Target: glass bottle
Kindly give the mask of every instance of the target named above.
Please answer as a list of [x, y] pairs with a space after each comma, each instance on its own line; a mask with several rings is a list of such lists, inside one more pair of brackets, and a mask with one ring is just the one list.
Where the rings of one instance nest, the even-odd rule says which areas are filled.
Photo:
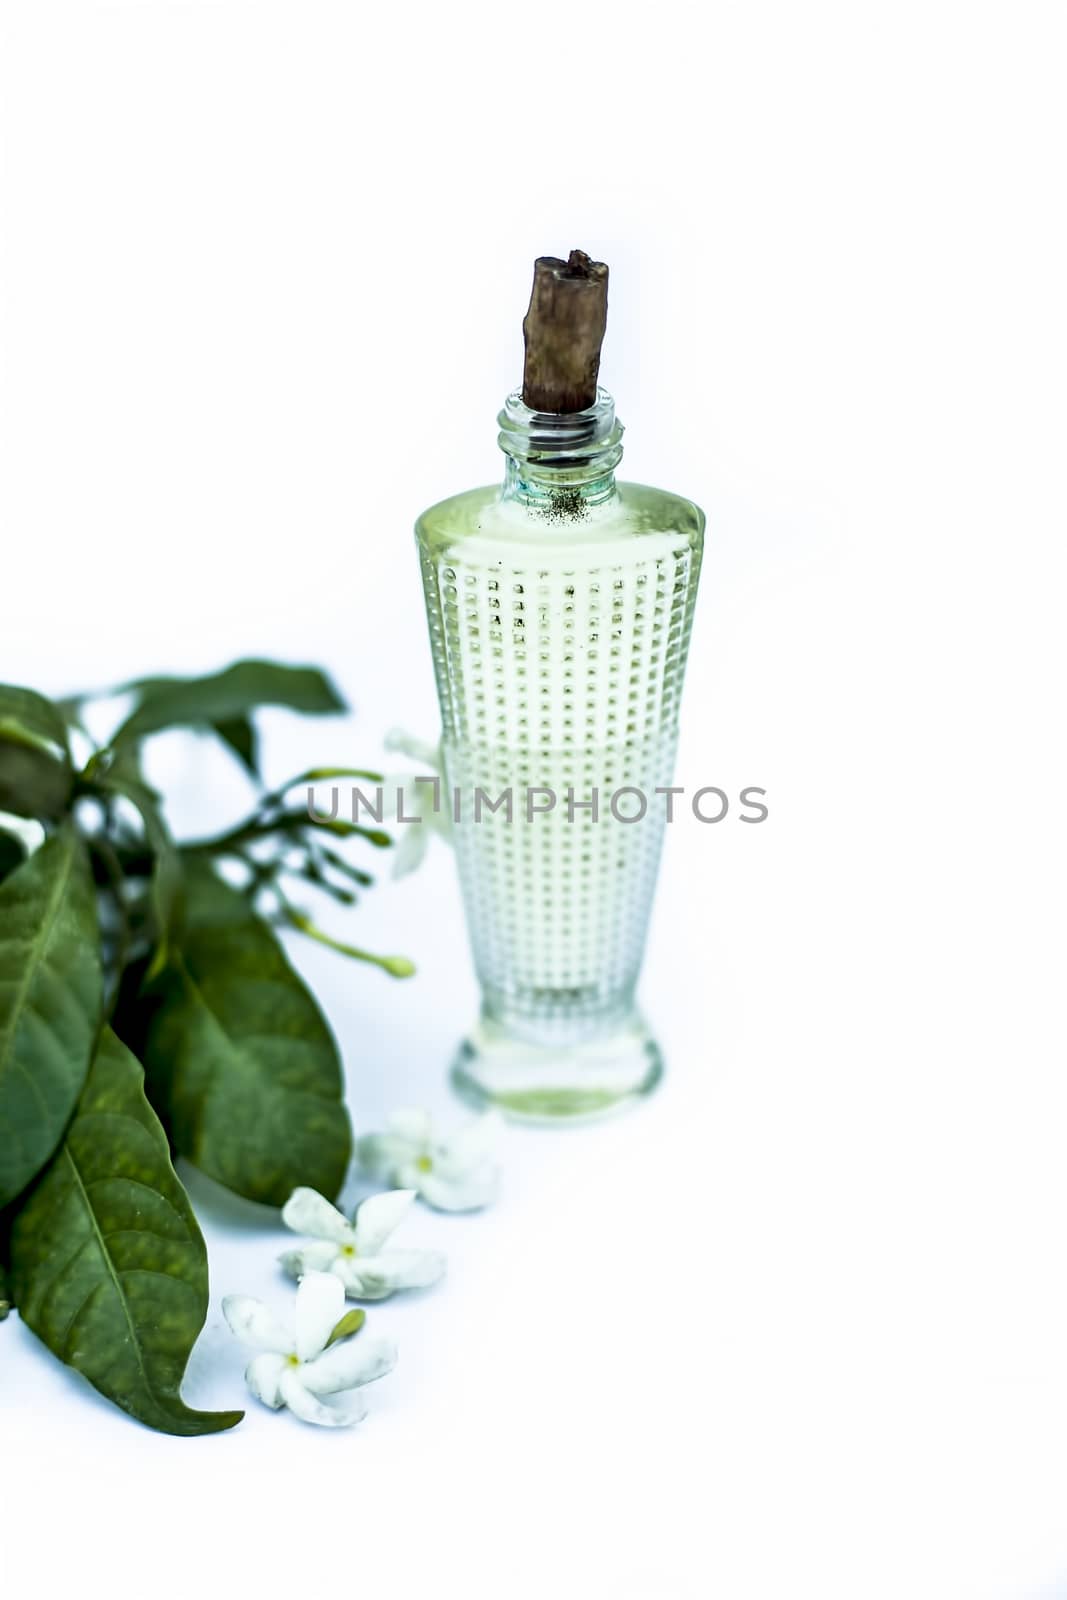
[[416, 530], [443, 726], [443, 763], [469, 932], [482, 995], [482, 1014], [461, 1047], [452, 1076], [465, 1097], [535, 1120], [600, 1113], [650, 1089], [661, 1075], [661, 1054], [635, 1003], [673, 773], [678, 713], [702, 552], [704, 516], [687, 498], [615, 479], [623, 435], [610, 394], [598, 387], [593, 405], [571, 413], [534, 412], [513, 392], [499, 416], [499, 443], [507, 459], [503, 486], [474, 489], [434, 505], [419, 518]]

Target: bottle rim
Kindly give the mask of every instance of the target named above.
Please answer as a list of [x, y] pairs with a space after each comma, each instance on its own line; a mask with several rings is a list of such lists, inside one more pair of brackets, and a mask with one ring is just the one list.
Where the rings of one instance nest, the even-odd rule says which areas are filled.
[[623, 426], [616, 416], [613, 397], [605, 389], [598, 387], [596, 400], [592, 406], [574, 413], [547, 413], [534, 411], [523, 403], [521, 389], [512, 390], [498, 416], [500, 449], [513, 460], [526, 463], [576, 464], [602, 457], [609, 458], [598, 464], [608, 471], [621, 459]]

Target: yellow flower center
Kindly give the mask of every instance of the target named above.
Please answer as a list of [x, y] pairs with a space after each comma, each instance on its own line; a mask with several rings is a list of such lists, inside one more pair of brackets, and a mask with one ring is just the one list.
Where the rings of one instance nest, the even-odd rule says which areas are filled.
[[349, 1243], [341, 1247], [341, 1255], [347, 1258], [352, 1258], [356, 1257], [358, 1252], [354, 1244]]
[[427, 1173], [431, 1171], [433, 1166], [432, 1159], [427, 1155], [418, 1156], [415, 1165], [420, 1172]]

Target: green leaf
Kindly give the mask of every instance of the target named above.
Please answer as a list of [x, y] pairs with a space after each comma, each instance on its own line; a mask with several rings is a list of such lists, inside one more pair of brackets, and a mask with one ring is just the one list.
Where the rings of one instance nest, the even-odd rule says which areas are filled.
[[257, 732], [250, 716], [236, 716], [212, 724], [213, 731], [228, 746], [251, 777], [258, 782], [260, 776]]
[[58, 754], [69, 755], [66, 725], [59, 709], [47, 698], [30, 689], [0, 683], [0, 732], [21, 737], [22, 741], [46, 748], [52, 746]]
[[195, 1412], [181, 1401], [180, 1386], [190, 1351], [205, 1320], [208, 1302], [207, 1258], [204, 1242], [187, 1197], [171, 1165], [165, 1135], [144, 1096], [140, 1065], [109, 1029], [104, 1029], [74, 1118], [55, 1158], [16, 1215], [11, 1238], [12, 1268], [20, 1317], [61, 1360], [80, 1371], [98, 1390], [135, 1418], [164, 1433], [188, 1436], [215, 1432], [234, 1426], [242, 1412]]
[[328, 677], [318, 669], [254, 660], [239, 661], [220, 673], [194, 679], [166, 678], [147, 679], [127, 686], [139, 695], [139, 704], [115, 735], [112, 744], [123, 747], [162, 729], [183, 726], [216, 726], [246, 716], [259, 706], [279, 706], [312, 715], [343, 711], [346, 706]]
[[0, 810], [26, 816], [55, 818], [63, 813], [69, 802], [72, 784], [72, 776], [65, 723], [57, 707], [35, 691], [10, 685], [0, 685]]
[[250, 1199], [281, 1207], [297, 1185], [309, 1185], [332, 1199], [341, 1187], [350, 1154], [351, 1134], [342, 1095], [342, 1075], [336, 1045], [318, 1006], [290, 964], [273, 932], [253, 911], [243, 895], [218, 878], [208, 866], [194, 861], [187, 867], [184, 927], [169, 966], [148, 989], [145, 1052], [149, 1094], [168, 1124], [176, 1148], [210, 1176]]
[[72, 774], [68, 765], [56, 759], [45, 750], [0, 730], [0, 810], [23, 816], [44, 819], [58, 819], [68, 808], [72, 785]]
[[52, 1156], [75, 1105], [87, 1072], [102, 999], [99, 937], [92, 880], [85, 849], [69, 825], [49, 839], [0, 886], [0, 1207], [18, 1195]]

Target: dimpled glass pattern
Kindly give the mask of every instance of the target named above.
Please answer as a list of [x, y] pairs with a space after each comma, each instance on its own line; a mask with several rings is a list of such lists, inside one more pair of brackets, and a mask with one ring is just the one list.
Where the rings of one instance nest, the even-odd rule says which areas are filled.
[[604, 465], [620, 455], [612, 410], [613, 440], [596, 439], [586, 458], [530, 464], [524, 437], [503, 490], [477, 490], [433, 507], [417, 526], [422, 573], [443, 724], [443, 752], [450, 805], [459, 804], [454, 836], [474, 959], [483, 994], [483, 1019], [460, 1064], [465, 1085], [517, 1112], [597, 1111], [646, 1084], [658, 1071], [658, 1057], [636, 1016], [634, 1001], [663, 837], [666, 799], [654, 792], [671, 784], [680, 697], [701, 556], [703, 517], [689, 501], [635, 485], [617, 484]]

